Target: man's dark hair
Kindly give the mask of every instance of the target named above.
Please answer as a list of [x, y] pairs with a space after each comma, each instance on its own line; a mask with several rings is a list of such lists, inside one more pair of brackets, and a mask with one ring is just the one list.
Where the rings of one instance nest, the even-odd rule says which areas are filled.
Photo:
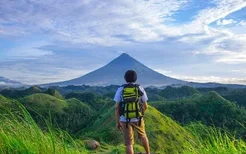
[[124, 76], [126, 82], [136, 82], [137, 78], [137, 73], [133, 70], [130, 70], [126, 71], [126, 72]]

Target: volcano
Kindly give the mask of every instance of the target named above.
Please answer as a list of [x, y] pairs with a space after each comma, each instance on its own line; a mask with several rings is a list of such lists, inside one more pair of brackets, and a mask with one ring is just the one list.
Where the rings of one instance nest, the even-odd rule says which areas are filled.
[[142, 85], [145, 86], [163, 86], [175, 84], [184, 84], [188, 82], [181, 80], [180, 80], [166, 76], [162, 74], [155, 71], [141, 63], [132, 57], [125, 53], [123, 53], [118, 57], [110, 62], [106, 65], [98, 69], [80, 77], [70, 80], [61, 82], [46, 84], [46, 86], [57, 86], [78, 85], [103, 86], [112, 85], [121, 85], [125, 83], [124, 76], [125, 72], [130, 69], [134, 70], [136, 71], [138, 76], [137, 83]]

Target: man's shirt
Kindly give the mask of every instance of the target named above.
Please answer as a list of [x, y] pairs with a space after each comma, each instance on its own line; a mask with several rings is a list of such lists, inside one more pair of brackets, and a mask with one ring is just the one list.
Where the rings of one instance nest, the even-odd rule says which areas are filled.
[[[122, 86], [118, 88], [115, 94], [114, 99], [115, 102], [118, 103], [123, 101], [122, 94], [123, 90], [123, 86]], [[139, 86], [140, 91], [144, 94], [141, 96], [141, 100], [140, 103], [147, 102], [148, 98], [146, 93], [143, 87]], [[120, 121], [122, 122], [126, 122], [126, 118], [122, 115], [120, 117]], [[136, 118], [132, 118], [130, 122], [136, 122], [139, 120]]]

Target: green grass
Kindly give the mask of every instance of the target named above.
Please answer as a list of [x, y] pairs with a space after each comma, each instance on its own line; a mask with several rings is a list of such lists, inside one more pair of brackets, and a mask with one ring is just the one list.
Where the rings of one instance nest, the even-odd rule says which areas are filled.
[[242, 126], [246, 127], [246, 112], [245, 108], [238, 106], [234, 103], [226, 100], [217, 93], [215, 92], [209, 92], [205, 94], [191, 99], [186, 99], [188, 98], [173, 101], [169, 101], [151, 102], [150, 104], [156, 108], [161, 112], [166, 115], [171, 117], [182, 125], [186, 125], [192, 122], [199, 121], [206, 125], [219, 127], [227, 130], [231, 132], [237, 132], [237, 136], [241, 136], [245, 135], [246, 131]]
[[0, 94], [0, 103], [3, 103], [8, 101], [9, 100]]
[[[85, 154], [89, 153], [98, 154], [125, 154], [125, 148], [123, 144], [123, 140], [117, 144], [109, 144], [105, 142], [101, 142], [101, 147], [96, 150], [88, 150], [82, 138], [72, 138], [67, 132], [55, 129], [46, 120], [47, 126], [47, 130], [41, 130], [24, 107], [19, 104], [21, 110], [17, 112], [13, 111], [6, 114], [0, 114], [0, 153], [3, 154], [56, 154], [78, 154], [82, 153]], [[238, 139], [233, 135], [218, 129], [200, 124], [192, 124], [184, 128], [181, 127], [169, 118], [163, 115], [151, 106], [145, 116], [146, 127], [151, 143], [152, 152], [163, 154], [174, 154], [178, 153], [185, 154], [246, 154], [246, 145], [245, 141]], [[135, 152], [144, 152], [143, 148], [138, 143], [134, 147]], [[98, 129], [93, 132], [100, 137], [106, 137], [100, 132], [101, 128], [94, 127]], [[105, 128], [110, 128], [110, 124], [115, 124], [110, 122], [105, 124]], [[98, 121], [91, 128], [102, 123]], [[102, 119], [112, 115], [108, 114], [109, 115], [103, 115]], [[159, 121], [158, 125], [155, 124]], [[115, 138], [111, 138], [113, 141]]]
[[1, 114], [0, 119], [0, 153], [3, 154], [23, 154], [21, 153], [27, 154], [42, 153], [47, 154], [58, 153], [67, 154], [88, 153], [84, 146], [83, 142], [78, 142], [71, 138], [70, 135], [63, 131], [59, 130], [55, 130], [50, 126], [46, 131], [42, 131], [37, 125], [25, 109], [24, 107], [21, 107], [21, 114], [18, 116], [14, 115], [14, 113], [5, 114]]
[[[18, 111], [10, 111], [6, 108], [0, 105], [5, 110], [4, 114], [0, 114], [0, 153], [3, 154], [85, 154], [89, 153], [100, 154], [120, 154], [125, 153], [125, 148], [123, 144], [120, 144], [116, 146], [107, 144], [102, 142], [100, 147], [96, 150], [89, 150], [83, 140], [85, 138], [73, 138], [66, 132], [59, 129], [56, 129], [52, 127], [49, 121], [45, 121], [47, 125], [46, 130], [41, 130], [26, 109], [19, 103], [16, 104], [20, 107]], [[136, 151], [143, 151], [142, 147], [138, 146], [134, 146]]]
[[21, 101], [24, 106], [33, 110], [38, 111], [41, 113], [48, 113], [49, 111], [54, 113], [58, 113], [60, 114], [64, 112], [63, 109], [64, 108], [68, 106], [67, 102], [65, 100], [59, 99], [53, 96], [46, 94], [40, 93], [36, 93], [38, 94], [33, 94], [25, 97], [19, 100]]
[[242, 139], [238, 139], [233, 135], [227, 132], [220, 129], [218, 129], [214, 127], [210, 127], [203, 125], [199, 123], [198, 124], [194, 123], [195, 124], [190, 124], [187, 128], [194, 136], [196, 140], [195, 145], [189, 145], [189, 150], [184, 151], [184, 153], [199, 154], [245, 154], [246, 152], [246, 143]]
[[[150, 106], [145, 115], [144, 119], [146, 126], [146, 132], [148, 136], [150, 142], [150, 146], [153, 152], [158, 153], [178, 153], [183, 151], [187, 144], [187, 142], [193, 141], [193, 138], [190, 133], [183, 128], [171, 119], [172, 118], [167, 117], [154, 108]], [[123, 143], [123, 137], [122, 132], [117, 131], [115, 124], [115, 119], [114, 112], [115, 110], [113, 104], [110, 104], [113, 106], [108, 105], [107, 109], [102, 109], [102, 111], [93, 121], [87, 129], [81, 132], [81, 135], [93, 138], [101, 142], [105, 142], [111, 145], [117, 146]], [[135, 142], [137, 145], [141, 144], [139, 140], [135, 136]]]

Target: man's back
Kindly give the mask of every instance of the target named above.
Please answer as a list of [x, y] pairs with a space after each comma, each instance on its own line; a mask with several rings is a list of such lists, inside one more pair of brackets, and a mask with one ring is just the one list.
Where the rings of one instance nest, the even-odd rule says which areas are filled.
[[[126, 91], [126, 86], [124, 85], [117, 89], [114, 99], [116, 103], [115, 107], [116, 125], [118, 129], [123, 131], [124, 141], [126, 146], [126, 150], [127, 154], [133, 154], [134, 134], [132, 133], [134, 133], [133, 129], [135, 129], [138, 134], [138, 136], [141, 140], [144, 148], [145, 148], [146, 154], [150, 154], [148, 139], [145, 130], [145, 126], [144, 121], [138, 112], [139, 108], [137, 103], [141, 103], [143, 109], [143, 113], [147, 108], [147, 102], [148, 98], [144, 89], [144, 88], [136, 84], [135, 83], [137, 79], [137, 75], [135, 71], [131, 70], [128, 70], [125, 74], [124, 79], [125, 77], [125, 79], [130, 88], [129, 87]], [[136, 116], [130, 116], [128, 115], [132, 112], [136, 112]], [[123, 113], [119, 111], [122, 109], [122, 104], [124, 105], [123, 109], [124, 111]], [[136, 88], [135, 90], [129, 89], [131, 88]], [[136, 103], [133, 106], [132, 103]], [[139, 93], [138, 92], [137, 90], [139, 90]], [[141, 95], [137, 95], [140, 94], [141, 92]], [[135, 108], [133, 107], [136, 106]]]
[[[134, 83], [130, 83], [128, 84], [132, 84], [136, 86], [137, 86], [137, 87], [140, 92], [138, 93], [141, 93], [139, 98], [139, 102], [138, 103], [140, 104], [141, 110], [143, 107], [144, 102], [148, 103], [147, 102], [148, 98], [146, 93], [143, 87], [141, 87], [141, 86]], [[124, 90], [124, 87], [127, 85], [122, 85], [124, 86], [119, 87], [116, 92], [114, 99], [115, 102], [124, 102], [123, 94]], [[125, 122], [127, 121], [126, 116], [125, 117], [123, 113], [123, 116], [121, 113], [120, 116], [120, 121]], [[131, 121], [132, 122], [136, 122], [140, 119], [136, 118], [131, 118], [130, 122]], [[129, 95], [131, 95], [130, 93]]]

